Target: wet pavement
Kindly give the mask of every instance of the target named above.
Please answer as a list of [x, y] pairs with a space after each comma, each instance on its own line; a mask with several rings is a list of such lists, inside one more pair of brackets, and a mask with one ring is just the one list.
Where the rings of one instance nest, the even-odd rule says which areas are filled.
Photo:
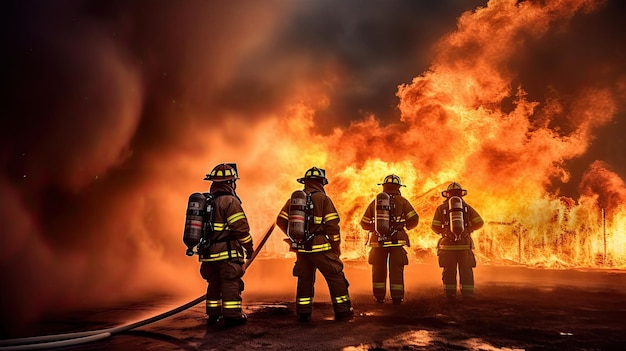
[[[541, 270], [518, 267], [481, 266], [476, 271], [476, 298], [470, 301], [463, 300], [447, 301], [441, 295], [439, 270], [430, 263], [415, 263], [406, 268], [406, 299], [402, 305], [375, 303], [370, 294], [369, 266], [362, 262], [346, 262], [346, 275], [351, 282], [350, 291], [356, 318], [347, 322], [334, 321], [327, 288], [322, 277], [318, 278], [312, 320], [306, 323], [297, 322], [294, 302], [295, 280], [290, 274], [292, 260], [275, 260], [258, 260], [246, 275], [247, 285], [244, 294], [244, 311], [249, 317], [247, 324], [235, 327], [226, 327], [222, 324], [207, 325], [202, 303], [160, 321], [97, 341], [61, 348], [68, 350], [412, 350], [626, 350], [626, 273], [622, 271], [598, 270]], [[85, 311], [40, 322], [38, 335], [107, 328], [150, 317], [181, 304], [180, 297], [132, 303], [118, 308]], [[200, 291], [198, 296], [190, 296], [183, 303], [204, 294]], [[259, 284], [264, 279], [268, 279], [266, 284]], [[273, 285], [280, 276], [282, 281]]]

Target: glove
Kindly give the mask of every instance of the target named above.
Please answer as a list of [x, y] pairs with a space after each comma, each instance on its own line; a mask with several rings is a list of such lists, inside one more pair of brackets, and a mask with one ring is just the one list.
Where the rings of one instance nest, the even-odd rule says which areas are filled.
[[249, 260], [252, 256], [254, 252], [253, 246], [251, 245], [246, 245], [248, 246], [244, 246], [245, 254], [246, 261], [247, 260]]

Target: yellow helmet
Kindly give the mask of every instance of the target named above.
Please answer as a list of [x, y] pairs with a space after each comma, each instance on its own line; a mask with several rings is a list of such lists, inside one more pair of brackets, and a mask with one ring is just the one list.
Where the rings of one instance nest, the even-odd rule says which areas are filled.
[[394, 174], [390, 174], [385, 177], [383, 183], [379, 183], [378, 185], [392, 184], [406, 187], [406, 185], [402, 184], [401, 180], [399, 176]]
[[305, 179], [306, 180], [313, 179], [319, 179], [321, 180], [323, 185], [329, 184], [328, 183], [328, 181], [325, 175], [325, 170], [317, 167], [312, 167], [306, 171], [304, 177], [297, 179], [298, 182], [304, 184]]
[[464, 196], [467, 194], [467, 190], [463, 189], [461, 185], [457, 182], [453, 182], [448, 185], [448, 186], [446, 190], [441, 193], [443, 197], [447, 198], [453, 196]]
[[205, 176], [204, 180], [216, 182], [232, 182], [241, 178], [238, 178], [237, 167], [235, 163], [223, 163], [214, 167], [212, 171]]

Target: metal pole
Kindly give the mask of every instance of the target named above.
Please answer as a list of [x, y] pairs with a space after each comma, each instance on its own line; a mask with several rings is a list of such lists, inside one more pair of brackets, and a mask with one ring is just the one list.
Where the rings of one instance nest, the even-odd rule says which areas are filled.
[[603, 265], [606, 265], [607, 255], [607, 247], [606, 228], [606, 212], [604, 208], [602, 208], [602, 214], [603, 234]]
[[521, 236], [522, 232], [521, 228], [522, 227], [518, 228], [518, 258], [520, 265], [522, 262], [522, 257], [521, 250], [522, 252], [521, 245], [521, 240], [522, 242]]

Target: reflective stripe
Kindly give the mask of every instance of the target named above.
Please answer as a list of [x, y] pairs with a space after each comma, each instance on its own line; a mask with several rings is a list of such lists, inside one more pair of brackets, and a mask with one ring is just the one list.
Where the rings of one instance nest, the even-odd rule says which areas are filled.
[[[206, 262], [217, 261], [227, 259], [229, 258], [229, 252], [227, 251], [222, 251], [224, 252], [214, 253], [210, 253], [208, 257], [204, 257], [199, 260], [202, 262]], [[230, 252], [230, 256], [235, 257], [243, 257], [243, 256], [239, 254], [237, 250], [231, 250]]]
[[330, 213], [325, 215], [324, 217], [324, 221], [330, 221], [336, 219], [340, 218], [339, 217], [338, 213], [334, 212], [336, 213]]
[[456, 290], [457, 287], [456, 284], [444, 284], [444, 290]]
[[288, 220], [289, 216], [288, 218], [288, 213], [284, 212], [286, 211], [281, 211], [279, 215], [279, 217], [284, 218], [282, 219]]
[[322, 217], [320, 217], [314, 216], [314, 224], [321, 224], [322, 222]]
[[209, 308], [217, 308], [221, 307], [222, 303], [222, 300], [206, 300], [206, 306]]
[[386, 285], [386, 283], [384, 282], [373, 282], [373, 288], [382, 288], [384, 289]]
[[471, 246], [467, 245], [442, 245], [441, 244], [440, 249], [443, 250], [459, 251], [462, 250], [469, 250]]
[[227, 222], [230, 224], [231, 224], [241, 219], [242, 219], [246, 218], [244, 212], [240, 212], [236, 213], [227, 218]]
[[391, 284], [390, 286], [390, 290], [403, 290], [404, 288], [403, 284]]
[[483, 221], [481, 217], [474, 217], [472, 220], [472, 222], [477, 223], [483, 222]]
[[336, 234], [332, 236], [332, 240], [335, 241], [340, 241], [340, 234]]
[[300, 305], [308, 305], [312, 303], [312, 298], [310, 297], [298, 297], [297, 300], [297, 304]]
[[350, 301], [350, 300], [348, 295], [344, 295], [342, 296], [338, 296], [334, 298], [336, 303], [341, 304], [339, 303], [344, 303]]
[[251, 235], [247, 235], [245, 238], [241, 239], [239, 239], [239, 242], [242, 244], [248, 243], [252, 241], [252, 239]]
[[228, 309], [237, 309], [241, 308], [241, 301], [224, 301], [223, 304], [223, 308]]
[[432, 222], [432, 226], [440, 227], [442, 224], [443, 223], [439, 220], [433, 220]]
[[364, 216], [361, 221], [362, 222], [367, 223], [371, 223], [372, 219], [371, 221], [371, 218], [367, 217]]
[[326, 243], [318, 245], [313, 245], [310, 251], [303, 248], [299, 248], [297, 252], [308, 253], [318, 252], [330, 250], [332, 248], [331, 247], [330, 243]]
[[411, 212], [407, 213], [406, 218], [409, 219], [415, 216], [417, 216], [417, 215], [416, 211], [412, 210], [414, 211], [409, 211]]
[[228, 230], [229, 228], [227, 223], [217, 223], [217, 222], [213, 224], [213, 227], [214, 231], [221, 231]]
[[398, 242], [396, 243], [391, 242], [393, 241], [385, 241], [381, 243], [382, 247], [395, 247], [407, 245], [405, 240], [398, 240]]
[[474, 285], [461, 285], [461, 290], [472, 290], [473, 292], [474, 288]]

